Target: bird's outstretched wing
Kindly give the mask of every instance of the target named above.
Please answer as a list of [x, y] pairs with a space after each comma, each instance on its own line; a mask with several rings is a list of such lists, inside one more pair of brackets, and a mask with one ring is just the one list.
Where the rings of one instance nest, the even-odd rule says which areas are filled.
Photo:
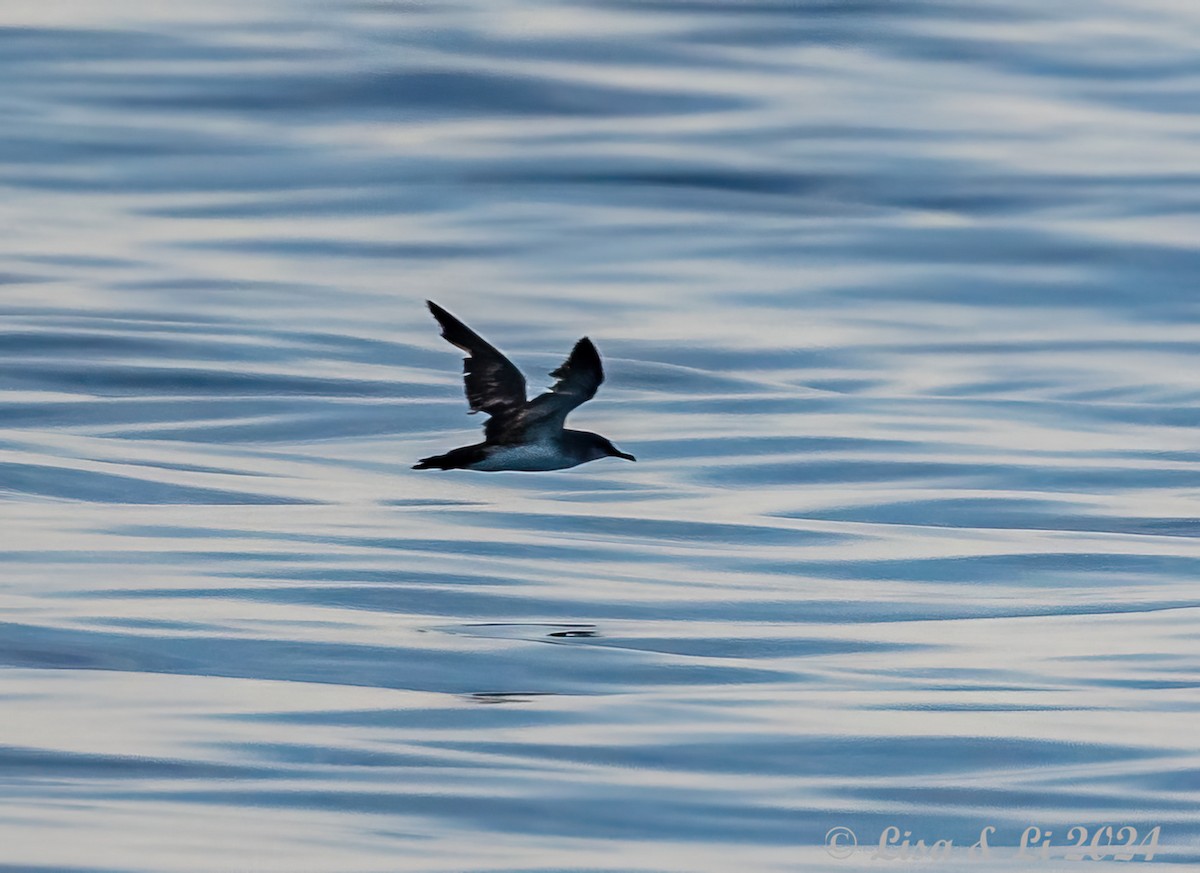
[[550, 374], [556, 381], [550, 390], [531, 401], [521, 418], [524, 428], [561, 428], [567, 415], [595, 395], [604, 378], [603, 369], [598, 351], [589, 338], [585, 337], [578, 341], [565, 362]]
[[427, 305], [442, 329], [442, 337], [466, 353], [463, 370], [466, 397], [472, 412], [482, 411], [493, 417], [485, 424], [485, 435], [490, 439], [497, 433], [514, 425], [527, 405], [525, 379], [517, 367], [500, 352], [454, 316], [432, 301], [427, 301]]

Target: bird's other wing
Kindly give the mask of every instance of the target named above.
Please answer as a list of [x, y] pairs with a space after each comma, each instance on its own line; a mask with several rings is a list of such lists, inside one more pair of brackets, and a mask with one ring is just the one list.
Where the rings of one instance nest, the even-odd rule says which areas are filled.
[[427, 301], [427, 305], [442, 329], [442, 337], [466, 353], [463, 370], [466, 397], [472, 412], [482, 411], [493, 417], [484, 427], [489, 439], [494, 426], [513, 421], [526, 406], [526, 382], [518, 368], [500, 352], [453, 315], [432, 301]]
[[523, 418], [527, 427], [561, 427], [567, 415], [579, 406], [594, 397], [604, 378], [603, 370], [599, 353], [589, 338], [585, 337], [578, 341], [565, 362], [550, 374], [556, 381], [549, 391], [531, 401]]

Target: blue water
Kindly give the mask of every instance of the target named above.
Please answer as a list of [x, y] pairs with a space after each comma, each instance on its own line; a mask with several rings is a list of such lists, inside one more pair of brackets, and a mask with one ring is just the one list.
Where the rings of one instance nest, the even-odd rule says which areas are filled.
[[[1061, 860], [1072, 825], [1113, 844], [1160, 829], [1153, 863], [1200, 870], [1200, 85], [1200, 5], [1182, 0], [787, 2], [783, 0], [362, 2], [18, 2], [0, 8], [0, 872], [652, 871], [1128, 868], [1130, 862]], [[572, 420], [639, 456], [540, 475], [413, 472], [415, 459], [475, 441], [479, 419], [465, 417], [457, 352], [439, 338], [423, 300], [436, 299], [513, 356], [536, 389], [582, 334], [604, 354], [609, 381]], [[936, 864], [869, 855], [891, 825], [964, 853], [988, 825], [1009, 855]], [[1013, 857], [1026, 827], [1052, 831], [1056, 862]], [[854, 830], [861, 851], [836, 859], [824, 846], [831, 827]]]

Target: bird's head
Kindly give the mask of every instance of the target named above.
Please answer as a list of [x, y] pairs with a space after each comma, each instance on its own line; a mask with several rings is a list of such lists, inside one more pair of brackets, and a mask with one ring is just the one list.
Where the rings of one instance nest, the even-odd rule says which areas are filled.
[[606, 457], [616, 457], [631, 461], [637, 461], [633, 455], [621, 451], [607, 438], [595, 433], [585, 433], [591, 461]]

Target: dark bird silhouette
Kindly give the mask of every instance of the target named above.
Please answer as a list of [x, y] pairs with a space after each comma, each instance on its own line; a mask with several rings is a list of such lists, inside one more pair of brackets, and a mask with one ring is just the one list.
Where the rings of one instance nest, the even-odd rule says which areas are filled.
[[426, 303], [442, 329], [442, 337], [466, 353], [463, 370], [466, 396], [472, 413], [483, 411], [490, 416], [484, 427], [485, 441], [420, 460], [413, 469], [468, 469], [482, 471], [545, 471], [563, 469], [605, 457], [617, 457], [633, 461], [635, 456], [618, 450], [605, 436], [563, 427], [568, 414], [595, 395], [604, 378], [600, 355], [589, 338], [579, 339], [566, 361], [549, 375], [557, 380], [548, 392], [528, 401], [525, 378], [511, 361], [458, 319], [431, 300]]

